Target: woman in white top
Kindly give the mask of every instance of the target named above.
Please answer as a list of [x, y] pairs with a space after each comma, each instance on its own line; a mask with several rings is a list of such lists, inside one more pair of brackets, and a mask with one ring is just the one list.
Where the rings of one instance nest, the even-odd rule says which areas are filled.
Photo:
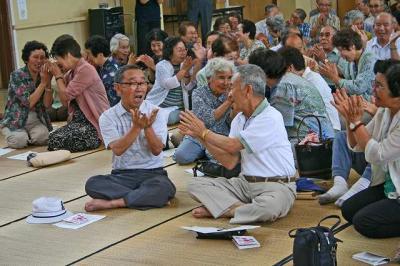
[[365, 126], [361, 121], [363, 113], [363, 98], [355, 95], [348, 97], [344, 88], [334, 94], [335, 106], [346, 120], [348, 141], [349, 147], [357, 152], [365, 152], [366, 160], [372, 165], [372, 178], [370, 187], [356, 194], [342, 204], [342, 214], [345, 219], [353, 223], [356, 230], [365, 236], [375, 238], [400, 237], [400, 231], [400, 62], [391, 60], [377, 62], [374, 68], [376, 75], [373, 84], [373, 92], [376, 99], [376, 104], [379, 108], [373, 119]]
[[195, 87], [196, 81], [196, 74], [201, 67], [201, 63], [199, 59], [194, 59], [187, 55], [187, 49], [182, 40], [178, 37], [171, 37], [166, 39], [164, 43], [163, 54], [164, 60], [160, 61], [156, 66], [156, 77], [154, 85], [152, 89], [148, 94], [146, 99], [152, 103], [163, 108], [168, 108], [175, 109], [169, 114], [168, 125], [176, 124], [180, 121], [179, 116], [180, 110], [189, 109], [189, 91]]

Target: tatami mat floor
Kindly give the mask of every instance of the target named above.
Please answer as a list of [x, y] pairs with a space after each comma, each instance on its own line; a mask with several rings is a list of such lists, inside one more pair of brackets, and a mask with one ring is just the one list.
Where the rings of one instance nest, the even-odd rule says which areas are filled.
[[[339, 210], [332, 205], [322, 207], [314, 200], [297, 200], [294, 207], [288, 216], [273, 223], [262, 224], [260, 228], [248, 232], [261, 243], [261, 248], [249, 250], [238, 250], [230, 241], [210, 240], [198, 240], [190, 233], [179, 227], [192, 225], [229, 227], [228, 219], [196, 219], [191, 216], [190, 211], [200, 205], [186, 193], [186, 186], [191, 177], [183, 171], [192, 166], [177, 166], [170, 157], [165, 159], [166, 170], [177, 188], [177, 195], [168, 207], [144, 211], [123, 209], [97, 212], [107, 216], [103, 220], [77, 230], [61, 229], [52, 225], [30, 225], [25, 222], [25, 217], [30, 214], [33, 200], [41, 196], [58, 196], [64, 200], [66, 208], [73, 212], [82, 212], [85, 202], [89, 199], [84, 190], [84, 185], [87, 178], [93, 175], [108, 173], [111, 169], [111, 152], [102, 148], [88, 153], [74, 154], [72, 160], [55, 166], [38, 169], [31, 168], [22, 161], [15, 161], [5, 158], [12, 154], [0, 156], [0, 264], [9, 265], [64, 265], [74, 263], [85, 265], [177, 265], [272, 265], [291, 253], [292, 241], [286, 233], [292, 228], [313, 226], [323, 217], [330, 214], [340, 214]], [[339, 265], [362, 265], [351, 259], [352, 254], [362, 251], [369, 251], [392, 257], [400, 239], [373, 240], [362, 237], [350, 227], [336, 235], [345, 242], [339, 244], [338, 255]], [[44, 151], [43, 147], [30, 148], [26, 150]], [[0, 138], [0, 144], [4, 144], [4, 139]], [[15, 151], [14, 154], [21, 153], [25, 151]]]

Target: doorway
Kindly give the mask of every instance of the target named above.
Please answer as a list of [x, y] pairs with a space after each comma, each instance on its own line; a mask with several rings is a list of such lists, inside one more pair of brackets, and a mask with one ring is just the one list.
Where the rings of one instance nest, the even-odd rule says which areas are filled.
[[9, 5], [10, 1], [0, 1], [0, 40], [2, 40], [0, 43], [0, 78], [1, 76], [0, 85], [0, 89], [4, 89], [7, 88], [8, 84], [9, 77], [11, 73], [15, 68], [14, 49], [13, 50], [12, 33], [11, 18], [10, 7]]

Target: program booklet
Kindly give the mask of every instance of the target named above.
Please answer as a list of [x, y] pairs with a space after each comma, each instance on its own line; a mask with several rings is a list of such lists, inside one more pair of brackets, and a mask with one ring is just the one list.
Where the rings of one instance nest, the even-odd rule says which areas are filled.
[[252, 236], [232, 236], [232, 240], [236, 246], [240, 249], [244, 249], [255, 248], [260, 247], [260, 243]]

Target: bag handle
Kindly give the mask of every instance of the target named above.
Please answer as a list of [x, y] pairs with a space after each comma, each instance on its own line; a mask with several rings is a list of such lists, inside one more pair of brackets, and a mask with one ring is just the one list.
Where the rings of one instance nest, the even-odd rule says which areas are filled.
[[318, 117], [318, 116], [311, 114], [309, 115], [307, 115], [303, 117], [297, 129], [297, 135], [298, 143], [302, 142], [301, 141], [299, 136], [299, 132], [301, 127], [304, 122], [305, 119], [310, 118], [315, 118], [317, 120], [319, 129], [319, 138], [322, 143], [322, 130], [321, 123]]
[[330, 219], [335, 219], [337, 220], [335, 224], [331, 227], [329, 228], [333, 231], [339, 226], [341, 222], [341, 218], [337, 215], [331, 215], [327, 216], [320, 220], [320, 223], [319, 221], [318, 226], [320, 226], [322, 222], [327, 220]]

